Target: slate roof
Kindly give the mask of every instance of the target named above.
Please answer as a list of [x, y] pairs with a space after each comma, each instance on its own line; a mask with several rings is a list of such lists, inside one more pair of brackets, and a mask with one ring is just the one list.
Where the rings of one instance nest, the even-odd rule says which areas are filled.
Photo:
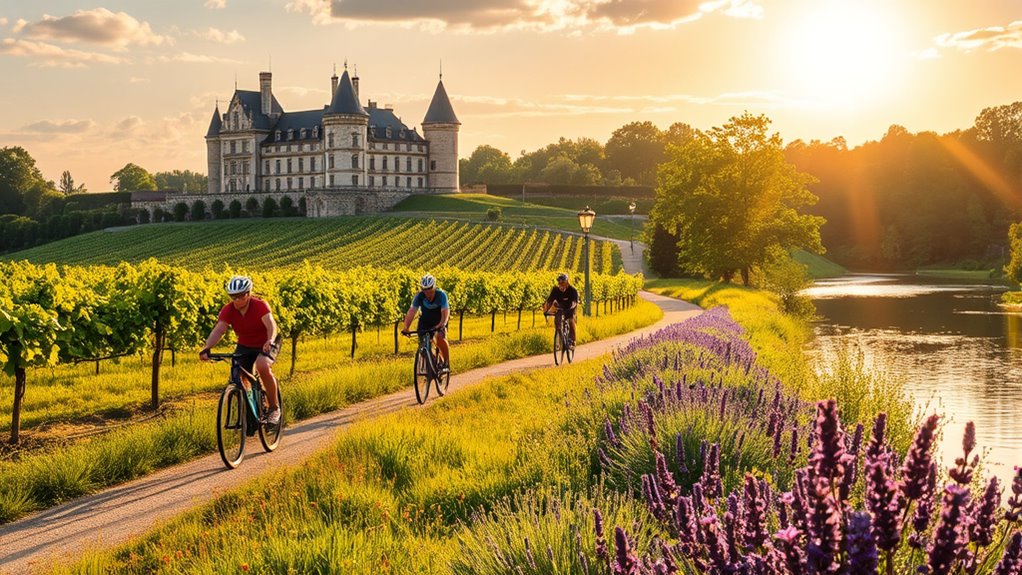
[[347, 70], [345, 70], [340, 79], [338, 86], [331, 103], [325, 113], [328, 114], [343, 114], [369, 116], [364, 109], [359, 102]]
[[[369, 137], [375, 140], [394, 140], [414, 142], [425, 142], [425, 139], [419, 134], [406, 126], [396, 115], [393, 110], [377, 108], [371, 104], [369, 110]], [[391, 129], [391, 136], [387, 136], [386, 129], [389, 125]], [[402, 129], [405, 130], [402, 136]]]
[[219, 113], [218, 104], [215, 108], [209, 127], [207, 132], [206, 137], [214, 137], [218, 135], [222, 127], [222, 121], [220, 111]]
[[[270, 116], [262, 115], [261, 99], [261, 95], [259, 91], [236, 90], [234, 95], [239, 98], [244, 109], [250, 112], [253, 122], [253, 128], [259, 130], [271, 130], [274, 120]], [[271, 109], [272, 113], [279, 114], [283, 114], [283, 110], [275, 96], [271, 96], [272, 98]]]
[[322, 118], [325, 110], [307, 110], [309, 111], [289, 112], [282, 114], [272, 129], [272, 133], [263, 141], [266, 143], [275, 143], [275, 132], [279, 130], [282, 134], [280, 142], [287, 142], [287, 131], [292, 128], [294, 136], [292, 141], [301, 141], [301, 129], [306, 128], [306, 140], [313, 139], [313, 128], [319, 125], [320, 129], [316, 138], [317, 140], [322, 139]]
[[461, 124], [457, 118], [441, 80], [439, 80], [437, 87], [422, 124], [438, 123], [447, 124]]

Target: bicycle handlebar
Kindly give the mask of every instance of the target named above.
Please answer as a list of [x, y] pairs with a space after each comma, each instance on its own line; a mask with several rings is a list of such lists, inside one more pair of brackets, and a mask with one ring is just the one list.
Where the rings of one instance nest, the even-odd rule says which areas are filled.
[[421, 335], [430, 335], [437, 332], [440, 328], [438, 327], [428, 329], [424, 330], [411, 330], [407, 332], [402, 332], [402, 335], [409, 337]]
[[236, 353], [212, 353], [210, 352], [206, 354], [210, 361], [217, 361], [215, 362], [231, 360], [236, 358], [240, 358], [244, 356], [244, 354]]

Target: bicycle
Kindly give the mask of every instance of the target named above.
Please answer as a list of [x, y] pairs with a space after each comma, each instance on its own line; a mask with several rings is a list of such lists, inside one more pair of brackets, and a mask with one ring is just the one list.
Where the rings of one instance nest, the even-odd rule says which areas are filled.
[[[281, 410], [281, 418], [277, 425], [266, 424], [266, 416], [269, 411], [269, 405], [259, 381], [258, 375], [250, 373], [240, 365], [239, 360], [244, 354], [228, 353], [208, 353], [211, 361], [231, 361], [231, 371], [229, 380], [222, 393], [218, 404], [217, 417], [217, 444], [220, 455], [225, 465], [230, 469], [238, 468], [243, 458], [246, 438], [258, 433], [260, 441], [266, 452], [271, 452], [278, 448], [284, 425], [284, 416], [280, 381], [277, 387], [277, 404]], [[246, 399], [246, 391], [242, 377], [250, 381], [255, 405], [250, 404]]]
[[433, 337], [438, 328], [434, 328], [426, 330], [416, 330], [405, 333], [406, 337], [418, 336], [419, 340], [419, 346], [415, 356], [413, 367], [413, 379], [417, 402], [421, 405], [427, 401], [430, 390], [431, 383], [435, 383], [435, 388], [439, 396], [444, 396], [448, 388], [450, 379], [450, 373], [439, 354], [439, 348]]
[[555, 317], [555, 327], [553, 339], [553, 352], [555, 365], [560, 365], [566, 359], [568, 364], [572, 363], [574, 355], [574, 342], [571, 336], [571, 328], [569, 319], [560, 314], [559, 311], [554, 313], [544, 312], [544, 317]]

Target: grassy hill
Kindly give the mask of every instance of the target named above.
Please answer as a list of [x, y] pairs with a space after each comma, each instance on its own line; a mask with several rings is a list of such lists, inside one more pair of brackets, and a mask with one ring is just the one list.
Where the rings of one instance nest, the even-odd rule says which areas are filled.
[[[369, 216], [314, 219], [289, 219], [241, 220], [143, 225], [105, 230], [74, 237], [6, 255], [7, 260], [26, 260], [36, 263], [99, 264], [114, 265], [122, 261], [137, 262], [154, 256], [164, 263], [196, 269], [226, 265], [265, 268], [299, 265], [305, 260], [334, 269], [345, 269], [362, 265], [389, 265], [425, 269], [445, 264], [463, 268], [495, 271], [512, 270], [582, 270], [582, 241], [579, 235], [511, 225], [466, 221], [438, 221], [431, 218]], [[593, 245], [593, 268], [594, 272], [615, 273], [620, 267], [620, 256], [614, 244], [597, 240]]]
[[[487, 210], [496, 207], [502, 209], [502, 221], [544, 228], [557, 229], [572, 233], [580, 233], [577, 212], [587, 206], [582, 199], [575, 208], [559, 207], [527, 202], [523, 204], [520, 200], [483, 194], [458, 194], [441, 196], [413, 196], [396, 205], [392, 211], [411, 215], [428, 214], [435, 217], [449, 217], [481, 221], [487, 218]], [[597, 216], [591, 231], [593, 235], [628, 241], [632, 233], [638, 233], [641, 224], [636, 221], [634, 229], [626, 216], [602, 217], [597, 210]]]

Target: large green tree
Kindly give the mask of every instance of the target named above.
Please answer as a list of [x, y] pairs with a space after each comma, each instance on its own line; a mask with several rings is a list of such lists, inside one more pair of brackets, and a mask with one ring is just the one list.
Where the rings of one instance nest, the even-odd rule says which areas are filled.
[[26, 207], [25, 196], [30, 195], [38, 196], [45, 195], [43, 191], [53, 188], [44, 178], [37, 167], [34, 159], [24, 148], [17, 146], [0, 148], [0, 214], [25, 214]]
[[[651, 121], [633, 122], [615, 130], [605, 146], [606, 168], [618, 170], [623, 178], [629, 178], [641, 184], [652, 184], [656, 177], [657, 166], [663, 161], [665, 152], [665, 136]], [[678, 132], [683, 131], [679, 125]]]
[[114, 185], [116, 191], [129, 192], [144, 190], [157, 190], [157, 185], [155, 179], [149, 172], [137, 165], [132, 163], [127, 163], [124, 167], [113, 174], [110, 180]]
[[201, 173], [195, 172], [188, 170], [172, 170], [174, 171], [157, 172], [152, 175], [157, 189], [162, 190], [176, 190], [188, 193], [205, 193], [208, 189], [207, 176]]
[[74, 194], [84, 193], [88, 192], [84, 184], [76, 185], [74, 179], [69, 171], [65, 170], [61, 176], [58, 190], [66, 196]]
[[821, 217], [803, 214], [800, 210], [815, 203], [816, 197], [806, 188], [815, 178], [799, 171], [785, 159], [780, 135], [768, 133], [769, 118], [745, 113], [724, 125], [696, 135], [685, 145], [668, 147], [668, 160], [660, 168], [656, 203], [651, 215], [652, 221], [678, 237], [680, 267], [727, 281], [740, 273], [744, 282], [748, 285], [751, 270], [764, 264], [772, 250], [800, 248], [819, 253], [823, 252], [819, 230], [824, 221]]
[[488, 184], [509, 183], [514, 179], [511, 159], [506, 153], [494, 147], [487, 145], [479, 145], [469, 157], [461, 159], [459, 168], [461, 184], [484, 183]]

